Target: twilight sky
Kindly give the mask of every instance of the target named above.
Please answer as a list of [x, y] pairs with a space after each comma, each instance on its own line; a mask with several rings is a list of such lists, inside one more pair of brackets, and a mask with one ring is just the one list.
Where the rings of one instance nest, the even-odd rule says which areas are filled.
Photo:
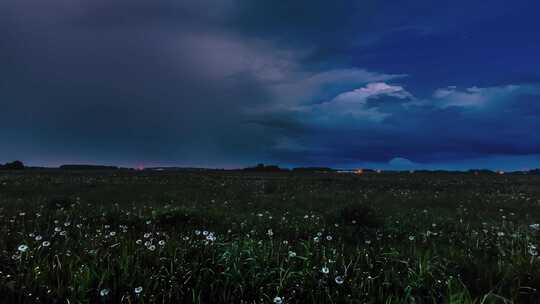
[[1, 0], [0, 5], [0, 162], [20, 159], [31, 165], [58, 165], [64, 163], [94, 163], [133, 166], [177, 165], [182, 166], [237, 167], [263, 162], [291, 166], [309, 166], [452, 169], [487, 168], [508, 170], [540, 167], [540, 1], [449, 1], [417, 0], [411, 1], [231, 0]]

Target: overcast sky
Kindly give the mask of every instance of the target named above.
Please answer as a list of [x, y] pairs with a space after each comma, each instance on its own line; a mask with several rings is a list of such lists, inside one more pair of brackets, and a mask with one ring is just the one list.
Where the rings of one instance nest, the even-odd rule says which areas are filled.
[[0, 163], [20, 158], [27, 164], [52, 166], [64, 163], [84, 163], [156, 166], [166, 165], [232, 168], [263, 162], [291, 166], [464, 169], [468, 168], [517, 169], [540, 167], [540, 21], [537, 1], [394, 1], [260, 0], [1, 0], [0, 5]]

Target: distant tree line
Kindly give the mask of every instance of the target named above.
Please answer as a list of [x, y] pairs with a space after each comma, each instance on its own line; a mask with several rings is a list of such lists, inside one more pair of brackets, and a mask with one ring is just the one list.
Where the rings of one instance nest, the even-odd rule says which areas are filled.
[[243, 169], [244, 171], [255, 172], [282, 172], [289, 171], [288, 169], [280, 168], [279, 166], [275, 165], [265, 165], [261, 163], [254, 167], [248, 167]]
[[[275, 165], [266, 165], [261, 163], [253, 167], [248, 167], [243, 169], [244, 171], [255, 172], [289, 172], [292, 170], [285, 168], [280, 168], [279, 166]], [[337, 170], [335, 170], [331, 168], [325, 167], [297, 167], [292, 169], [293, 172], [333, 172]]]
[[116, 170], [119, 168], [116, 166], [112, 166], [96, 165], [76, 164], [65, 164], [67, 165], [62, 165], [61, 164], [60, 169], [67, 170]]
[[[242, 169], [243, 171], [254, 172], [312, 172], [335, 172], [339, 170], [327, 167], [297, 167], [292, 169], [282, 168], [276, 165], [266, 165], [261, 163], [255, 166]], [[443, 173], [447, 174], [452, 173], [462, 173], [466, 172], [477, 175], [496, 174], [504, 174], [504, 171], [496, 171], [485, 169], [471, 169], [467, 171], [436, 170], [416, 170], [413, 172], [420, 173]], [[511, 174], [523, 174], [540, 175], [540, 168], [523, 171], [519, 171], [505, 172]], [[380, 170], [368, 169], [355, 170], [364, 173], [368, 173], [381, 172]], [[384, 172], [391, 173], [398, 173], [401, 171], [387, 170]]]
[[331, 168], [325, 167], [298, 167], [293, 169], [293, 172], [333, 172], [337, 170], [335, 170]]
[[25, 167], [22, 161], [16, 160], [17, 161], [9, 162], [8, 162], [3, 165], [0, 164], [0, 169], [9, 170], [21, 170], [25, 168]]
[[532, 174], [536, 175], [540, 175], [540, 169], [537, 168], [537, 169], [530, 170], [529, 173]]

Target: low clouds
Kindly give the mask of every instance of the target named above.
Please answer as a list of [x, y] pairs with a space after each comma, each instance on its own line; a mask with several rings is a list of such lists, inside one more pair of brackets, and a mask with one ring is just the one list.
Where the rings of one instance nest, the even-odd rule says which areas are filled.
[[439, 89], [436, 90], [433, 95], [433, 105], [442, 108], [446, 108], [454, 106], [458, 107], [482, 109], [507, 106], [514, 99], [524, 95], [538, 96], [540, 93], [540, 87], [536, 85], [526, 85], [506, 85], [495, 87], [480, 88], [475, 86], [467, 88], [464, 90], [459, 90], [455, 87], [451, 87]]
[[[373, 99], [377, 99], [383, 97], [392, 97], [400, 99], [412, 98], [412, 95], [400, 86], [390, 85], [383, 82], [377, 82], [373, 83], [368, 83], [366, 86], [339, 94], [330, 100], [319, 103], [305, 104], [289, 108], [291, 112], [295, 112], [297, 116], [301, 117], [300, 119], [307, 123], [319, 126], [326, 125], [328, 128], [337, 123], [343, 122], [344, 120], [351, 121], [366, 122], [364, 121], [380, 122], [390, 114], [381, 112], [377, 107], [371, 107], [367, 102]], [[339, 79], [333, 83], [328, 83], [336, 86], [342, 84]], [[263, 116], [269, 114], [263, 112]]]
[[364, 119], [369, 121], [380, 122], [390, 114], [379, 111], [377, 107], [369, 107], [368, 100], [377, 99], [383, 97], [392, 97], [402, 99], [412, 98], [412, 95], [401, 86], [393, 85], [389, 85], [383, 82], [377, 83], [369, 83], [364, 87], [340, 94], [331, 100], [326, 102], [309, 107], [309, 110], [315, 110], [320, 112], [324, 115], [338, 116], [346, 116], [358, 120]]
[[[530, 130], [540, 129], [539, 108], [534, 106], [540, 99], [540, 85], [508, 85], [484, 88], [474, 87], [462, 90], [452, 87], [437, 89], [427, 98], [419, 98], [401, 86], [382, 82], [375, 82], [353, 90], [341, 93], [325, 102], [310, 105], [298, 106], [266, 113], [258, 116], [261, 124], [273, 125], [282, 117], [295, 122], [295, 130], [303, 130], [295, 137], [306, 145], [318, 147], [318, 152], [307, 156], [310, 160], [323, 162], [330, 159], [346, 166], [356, 164], [359, 160], [373, 164], [377, 163], [394, 165], [395, 159], [407, 159], [423, 166], [439, 162], [453, 162], [488, 156], [515, 155], [531, 155], [540, 154], [540, 136]], [[282, 150], [276, 152], [287, 158], [287, 153]], [[295, 158], [296, 154], [292, 153], [288, 157]]]
[[401, 86], [391, 85], [382, 82], [378, 83], [368, 83], [365, 87], [353, 90], [353, 91], [340, 94], [333, 101], [347, 101], [364, 100], [370, 98], [375, 98], [379, 96], [389, 96], [398, 98], [403, 99], [412, 97], [412, 95], [408, 92]]

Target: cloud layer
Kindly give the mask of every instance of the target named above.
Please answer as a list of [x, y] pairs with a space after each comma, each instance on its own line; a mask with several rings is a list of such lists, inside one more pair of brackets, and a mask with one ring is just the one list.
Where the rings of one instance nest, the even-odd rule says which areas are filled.
[[[531, 44], [527, 28], [535, 28], [518, 3], [509, 8], [496, 0], [487, 16], [485, 6], [467, 3], [468, 13], [463, 15], [464, 0], [442, 8], [426, 0], [407, 5], [382, 4], [375, 1], [345, 1], [332, 5], [322, 0], [280, 2], [236, 0], [145, 1], [141, 0], [83, 0], [69, 1], [7, 0], [0, 3], [0, 150], [0, 162], [19, 158], [32, 164], [53, 165], [69, 162], [107, 163], [133, 166], [137, 164], [236, 167], [263, 161], [291, 165], [357, 166], [363, 164], [384, 165], [399, 157], [420, 165], [441, 166], [483, 158], [512, 157], [511, 163], [521, 163], [514, 158], [539, 154], [539, 137], [535, 131], [539, 126], [540, 107], [538, 103], [540, 78], [536, 64], [536, 44]], [[507, 28], [501, 28], [497, 18], [511, 18]], [[476, 50], [489, 48], [495, 62]], [[498, 29], [499, 37], [489, 36], [492, 29]]]
[[[456, 161], [487, 156], [516, 155], [531, 155], [540, 154], [540, 135], [531, 131], [540, 128], [538, 102], [540, 98], [540, 85], [510, 85], [483, 88], [472, 87], [461, 90], [455, 87], [436, 89], [429, 98], [416, 97], [402, 86], [376, 82], [338, 95], [325, 102], [266, 112], [258, 116], [259, 124], [271, 126], [286, 126], [279, 121], [288, 121], [292, 127], [282, 133], [290, 135], [289, 142], [297, 142], [309, 147], [317, 147], [314, 153], [304, 152], [308, 161], [323, 162], [341, 160], [343, 164], [361, 161], [386, 163], [401, 157], [419, 163], [428, 164], [434, 162]], [[280, 147], [279, 152], [281, 157], [299, 158], [296, 148], [288, 152]]]

